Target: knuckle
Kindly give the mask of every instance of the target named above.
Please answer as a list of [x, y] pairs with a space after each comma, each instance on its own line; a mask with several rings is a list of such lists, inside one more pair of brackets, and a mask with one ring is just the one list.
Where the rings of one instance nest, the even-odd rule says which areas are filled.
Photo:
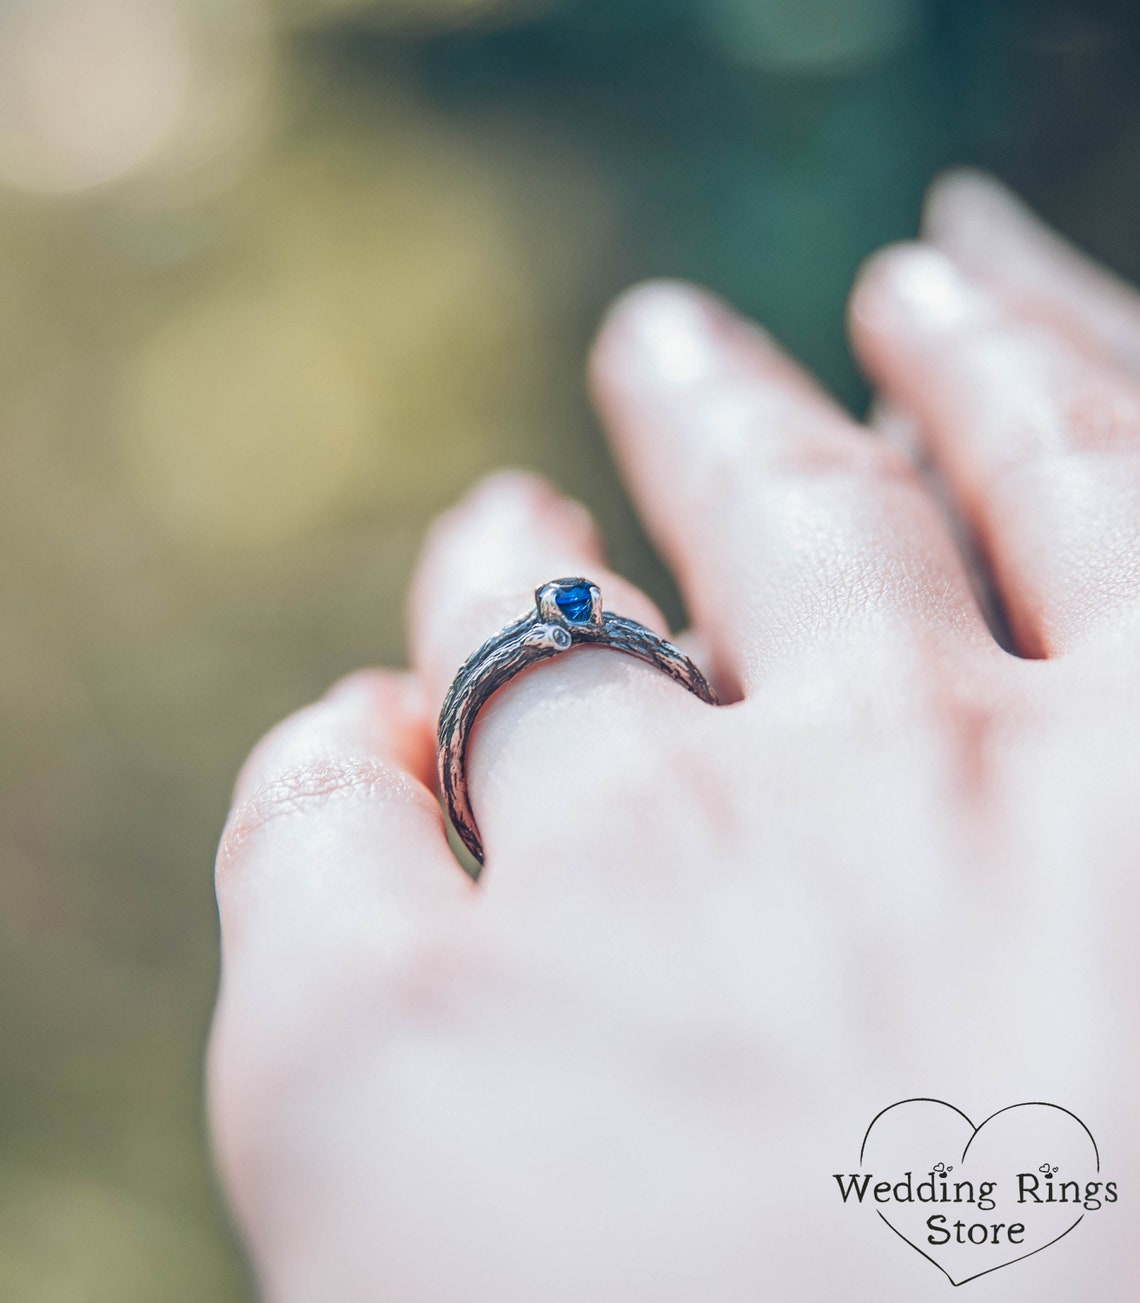
[[1050, 338], [1043, 341], [1037, 331], [1021, 332], [1008, 341], [984, 337], [971, 341], [979, 391], [984, 397], [979, 417], [985, 427], [994, 470], [1000, 475], [1015, 475], [1025, 467], [1071, 467], [1082, 459], [1136, 452], [1140, 444], [1140, 389], [1128, 381], [1106, 372]]
[[713, 401], [702, 434], [701, 455], [689, 483], [690, 491], [714, 508], [719, 501], [768, 489], [774, 482], [809, 481], [814, 491], [820, 481], [834, 480], [844, 486], [854, 481], [862, 490], [877, 483], [919, 488], [918, 471], [903, 452], [843, 417], [816, 395], [797, 394], [787, 385], [779, 387], [753, 386], [747, 393], [728, 393]]
[[[984, 491], [995, 513], [999, 510], [1033, 529], [1048, 521], [1053, 537], [1063, 539], [1062, 552], [1071, 552], [1081, 540], [1093, 540], [1098, 553], [1104, 548], [1106, 536], [1111, 534], [1108, 517], [1115, 514], [1134, 518], [1134, 486], [1140, 482], [1140, 428], [1127, 444], [1112, 446], [1076, 435], [1063, 446], [1024, 448], [1011, 452], [991, 477]], [[1132, 548], [1131, 531], [1127, 531], [1128, 549]]]
[[326, 710], [323, 702], [311, 702], [283, 718], [265, 733], [251, 750], [243, 765], [236, 784], [237, 792], [258, 785], [258, 776], [267, 772], [279, 772], [300, 761], [307, 752], [312, 753], [321, 740], [327, 737], [327, 729], [323, 728]]
[[1019, 727], [1020, 712], [1007, 686], [992, 675], [965, 674], [945, 677], [926, 689], [927, 715], [934, 736], [939, 737], [949, 777], [965, 797], [982, 802], [993, 787], [997, 771], [1008, 754], [1010, 740]]
[[822, 437], [806, 441], [802, 447], [789, 450], [784, 465], [787, 475], [812, 482], [813, 491], [821, 480], [834, 483], [844, 490], [854, 487], [862, 498], [869, 492], [923, 492], [916, 466], [903, 452], [878, 438], [854, 430], [837, 437]]
[[355, 801], [390, 804], [430, 815], [437, 823], [441, 816], [433, 795], [423, 785], [396, 766], [374, 758], [328, 756], [291, 767], [264, 781], [232, 811], [224, 829], [218, 853], [216, 876], [219, 894], [225, 889], [236, 867], [245, 861], [247, 848], [271, 828], [287, 821], [306, 820], [327, 810], [330, 806]]
[[1109, 452], [1135, 448], [1140, 434], [1140, 403], [1134, 394], [1117, 385], [1080, 384], [1063, 397], [1060, 404], [1064, 445], [1075, 450], [1094, 452]]

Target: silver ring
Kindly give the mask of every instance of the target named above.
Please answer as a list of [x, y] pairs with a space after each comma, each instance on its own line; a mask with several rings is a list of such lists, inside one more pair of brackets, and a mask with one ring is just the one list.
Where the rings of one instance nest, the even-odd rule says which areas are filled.
[[468, 796], [465, 768], [469, 736], [479, 711], [496, 692], [526, 668], [582, 645], [608, 646], [657, 667], [707, 704], [719, 705], [717, 695], [696, 665], [680, 649], [639, 623], [603, 609], [600, 588], [586, 578], [576, 577], [553, 580], [536, 589], [535, 607], [482, 644], [461, 666], [444, 700], [438, 724], [438, 759], [441, 787], [449, 816], [460, 838], [481, 866], [485, 855]]

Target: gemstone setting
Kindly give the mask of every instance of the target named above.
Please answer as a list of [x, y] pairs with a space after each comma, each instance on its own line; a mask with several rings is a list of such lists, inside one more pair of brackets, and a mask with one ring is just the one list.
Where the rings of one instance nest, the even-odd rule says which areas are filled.
[[554, 602], [566, 620], [572, 623], [586, 623], [590, 620], [592, 608], [592, 595], [589, 585], [579, 584], [557, 590], [554, 595]]

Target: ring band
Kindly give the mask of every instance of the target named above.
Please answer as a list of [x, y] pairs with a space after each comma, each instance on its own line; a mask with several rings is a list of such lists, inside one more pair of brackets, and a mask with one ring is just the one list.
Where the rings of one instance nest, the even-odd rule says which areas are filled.
[[579, 577], [553, 580], [536, 589], [534, 609], [508, 625], [481, 645], [461, 666], [444, 700], [438, 724], [438, 758], [441, 787], [450, 819], [462, 841], [481, 866], [485, 855], [469, 800], [465, 772], [468, 740], [477, 715], [488, 700], [522, 670], [580, 645], [608, 646], [657, 667], [707, 704], [719, 704], [717, 696], [697, 666], [680, 649], [637, 622], [603, 610], [600, 588], [587, 579]]

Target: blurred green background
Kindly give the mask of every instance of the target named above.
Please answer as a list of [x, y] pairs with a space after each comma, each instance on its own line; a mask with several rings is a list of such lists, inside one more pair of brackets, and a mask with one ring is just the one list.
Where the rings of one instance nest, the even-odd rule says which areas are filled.
[[401, 599], [425, 521], [482, 471], [507, 461], [542, 468], [598, 511], [618, 562], [678, 614], [673, 594], [625, 505], [584, 397], [582, 355], [605, 301], [633, 279], [664, 273], [705, 281], [759, 316], [856, 408], [865, 400], [842, 339], [843, 299], [859, 261], [876, 246], [913, 232], [925, 183], [947, 163], [993, 167], [1068, 232], [1127, 274], [1140, 272], [1140, 18], [1131, 4], [982, 0], [118, 0], [0, 0], [0, 1148], [0, 1298], [25, 1303], [143, 1303], [249, 1299], [253, 1295], [212, 1177], [202, 1113], [201, 1058], [217, 971], [211, 862], [233, 772], [258, 733], [357, 664], [402, 660]]

